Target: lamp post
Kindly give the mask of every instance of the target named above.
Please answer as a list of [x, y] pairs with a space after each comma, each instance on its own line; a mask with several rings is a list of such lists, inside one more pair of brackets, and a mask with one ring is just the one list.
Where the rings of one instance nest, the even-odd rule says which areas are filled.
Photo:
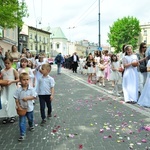
[[36, 51], [36, 54], [38, 54], [38, 42], [37, 35], [38, 37], [37, 30], [38, 30], [37, 27], [37, 21], [39, 25], [40, 23], [41, 25], [41, 20], [40, 22], [37, 18], [36, 23], [36, 43], [35, 47]]
[[101, 40], [100, 27], [100, 0], [98, 2], [99, 9], [98, 16], [99, 27], [98, 25], [99, 32], [98, 37], [99, 45], [99, 49], [101, 46]]
[[[21, 52], [20, 41], [20, 33], [21, 29], [18, 25], [17, 29], [18, 39], [18, 51]], [[22, 6], [23, 4], [25, 0], [22, 0]], [[22, 9], [22, 11], [23, 11], [23, 10]]]

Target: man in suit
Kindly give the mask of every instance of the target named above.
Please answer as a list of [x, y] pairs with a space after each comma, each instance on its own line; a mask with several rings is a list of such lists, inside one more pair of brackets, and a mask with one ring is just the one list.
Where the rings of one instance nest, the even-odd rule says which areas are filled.
[[77, 70], [79, 59], [78, 55], [77, 55], [75, 51], [74, 54], [72, 56], [72, 66], [73, 74], [74, 72], [77, 73]]

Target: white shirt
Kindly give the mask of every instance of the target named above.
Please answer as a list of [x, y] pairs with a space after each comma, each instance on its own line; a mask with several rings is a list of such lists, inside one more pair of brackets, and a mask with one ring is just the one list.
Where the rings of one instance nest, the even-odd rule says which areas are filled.
[[43, 75], [38, 81], [37, 90], [38, 95], [51, 95], [51, 90], [49, 90], [55, 86], [55, 82], [53, 78], [52, 77], [48, 75], [49, 76], [44, 77]]
[[76, 62], [77, 62], [77, 56], [75, 55], [73, 55], [73, 61]]

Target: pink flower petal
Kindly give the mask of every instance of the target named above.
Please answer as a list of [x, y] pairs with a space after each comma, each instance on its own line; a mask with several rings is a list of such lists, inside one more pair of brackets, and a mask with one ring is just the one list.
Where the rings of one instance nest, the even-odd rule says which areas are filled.
[[83, 145], [81, 144], [79, 144], [79, 149], [82, 149], [83, 147]]
[[147, 143], [147, 140], [146, 139], [142, 139], [141, 142], [143, 143]]

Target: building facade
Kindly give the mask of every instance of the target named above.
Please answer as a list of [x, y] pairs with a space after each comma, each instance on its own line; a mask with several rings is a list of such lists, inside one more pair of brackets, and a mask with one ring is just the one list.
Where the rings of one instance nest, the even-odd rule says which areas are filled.
[[0, 45], [4, 50], [5, 52], [10, 51], [11, 51], [12, 44], [13, 45], [19, 46], [18, 45], [18, 28], [10, 29], [6, 29], [0, 28]]
[[139, 36], [139, 39], [138, 44], [139, 46], [141, 42], [144, 42], [148, 45], [146, 46], [150, 46], [150, 22], [142, 25], [140, 25], [141, 27], [141, 32]]
[[51, 33], [47, 31], [41, 30], [43, 29], [38, 29], [34, 27], [30, 26], [28, 26], [28, 47], [31, 52], [34, 53], [39, 54], [37, 53], [43, 52], [47, 55], [50, 55], [50, 35]]
[[62, 53], [62, 55], [66, 55], [68, 54], [67, 45], [67, 39], [63, 32], [62, 31], [60, 27], [55, 27], [57, 28], [51, 28], [50, 31], [52, 33], [50, 37], [51, 49], [51, 57], [55, 57], [58, 53]]

